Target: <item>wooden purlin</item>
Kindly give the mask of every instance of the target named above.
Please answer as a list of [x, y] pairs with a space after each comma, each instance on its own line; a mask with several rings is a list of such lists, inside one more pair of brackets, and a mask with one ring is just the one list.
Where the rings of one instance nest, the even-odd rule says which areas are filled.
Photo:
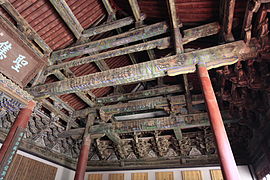
[[92, 42], [90, 42], [80, 45], [60, 50], [56, 51], [55, 51], [51, 54], [51, 58], [53, 62], [58, 61], [69, 58], [91, 53], [96, 52], [107, 49], [120, 46], [129, 43], [152, 37], [162, 34], [166, 33], [168, 31], [168, 27], [167, 27], [165, 22], [160, 22], [162, 23], [158, 23], [148, 26], [124, 33], [110, 37], [96, 41]]
[[256, 39], [253, 39], [249, 47], [242, 41], [238, 41], [213, 47], [172, 56], [166, 57], [151, 61], [105, 71], [74, 78], [37, 86], [27, 89], [31, 94], [38, 97], [48, 95], [57, 95], [82, 91], [103, 87], [119, 85], [148, 80], [155, 78], [162, 77], [167, 75], [172, 76], [194, 72], [196, 64], [205, 63], [207, 68], [210, 69], [232, 64], [238, 61], [257, 57], [259, 48]]
[[[165, 37], [167, 38], [163, 38], [146, 42], [117, 49], [92, 55], [74, 60], [57, 64], [57, 65], [48, 66], [45, 71], [46, 76], [56, 70], [59, 70], [76, 66], [105, 59], [123, 55], [146, 50], [151, 49], [157, 48], [162, 49], [167, 47], [170, 46], [171, 38], [169, 37]], [[185, 44], [200, 38], [213, 35], [218, 33], [220, 28], [219, 24], [216, 22], [212, 23], [211, 23], [197, 27], [185, 30], [184, 31], [185, 38], [184, 36], [182, 43]]]

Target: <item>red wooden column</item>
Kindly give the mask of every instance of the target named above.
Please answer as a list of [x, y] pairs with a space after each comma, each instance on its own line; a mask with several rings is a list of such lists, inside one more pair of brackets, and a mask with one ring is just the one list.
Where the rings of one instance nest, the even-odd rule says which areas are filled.
[[206, 104], [207, 105], [208, 113], [215, 139], [217, 148], [222, 171], [225, 180], [240, 180], [240, 178], [234, 157], [231, 149], [227, 135], [225, 129], [222, 118], [214, 92], [207, 69], [204, 64], [202, 66], [202, 64], [198, 66], [198, 74], [201, 82]]
[[85, 136], [83, 140], [83, 143], [81, 148], [79, 157], [77, 165], [76, 172], [74, 180], [84, 180], [84, 178], [86, 170], [88, 159], [89, 152], [91, 143], [91, 139], [89, 134]]
[[23, 138], [24, 132], [30, 119], [33, 110], [36, 104], [34, 101], [30, 101], [27, 106], [27, 107], [21, 109], [9, 132], [0, 150], [0, 180], [4, 178], [15, 154], [19, 146], [21, 139]]

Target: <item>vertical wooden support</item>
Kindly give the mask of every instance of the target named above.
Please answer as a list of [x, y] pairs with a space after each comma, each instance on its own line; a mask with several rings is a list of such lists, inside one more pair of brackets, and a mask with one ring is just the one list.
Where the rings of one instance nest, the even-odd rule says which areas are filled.
[[91, 143], [91, 139], [89, 133], [88, 135], [84, 137], [83, 142], [80, 153], [77, 165], [76, 172], [74, 180], [84, 180], [85, 173], [87, 165], [89, 152]]
[[210, 123], [213, 130], [214, 135], [216, 142], [216, 144], [220, 161], [223, 175], [225, 180], [240, 180], [240, 179], [237, 167], [229, 142], [225, 129], [222, 119], [221, 115], [216, 98], [214, 92], [210, 79], [207, 68], [203, 65], [202, 64], [198, 66], [198, 74], [202, 85], [203, 93], [205, 98], [205, 102], [207, 106], [209, 119], [210, 119]]
[[95, 117], [91, 114], [89, 114], [88, 117], [86, 126], [83, 138], [83, 141], [79, 157], [76, 169], [75, 177], [74, 180], [84, 180], [86, 170], [87, 166], [88, 158], [89, 153], [91, 144], [91, 137], [89, 133], [89, 129], [91, 125], [93, 125]]
[[34, 101], [30, 101], [27, 107], [21, 109], [7, 136], [0, 150], [0, 180], [4, 179], [7, 173], [9, 167], [13, 159], [19, 146], [20, 142], [22, 139], [24, 134], [24, 130], [25, 130], [30, 119], [31, 115], [36, 103]]

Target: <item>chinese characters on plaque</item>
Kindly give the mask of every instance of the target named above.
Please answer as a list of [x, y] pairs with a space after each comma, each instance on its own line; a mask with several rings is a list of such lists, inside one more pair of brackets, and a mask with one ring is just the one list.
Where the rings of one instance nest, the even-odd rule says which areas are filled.
[[[19, 54], [17, 58], [16, 59], [12, 61], [14, 65], [11, 66], [11, 70], [12, 69], [19, 73], [20, 72], [20, 68], [24, 67], [22, 66], [26, 66], [28, 65], [28, 61], [26, 61], [26, 57], [22, 55]], [[6, 42], [0, 42], [0, 60], [4, 60], [9, 57], [7, 57], [8, 50], [9, 52], [12, 48], [12, 44], [8, 41], [4, 41]]]

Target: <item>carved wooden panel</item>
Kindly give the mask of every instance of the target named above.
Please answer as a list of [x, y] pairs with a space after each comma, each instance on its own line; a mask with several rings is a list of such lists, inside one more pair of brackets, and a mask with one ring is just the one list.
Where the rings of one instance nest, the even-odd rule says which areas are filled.
[[6, 180], [54, 180], [56, 175], [57, 169], [57, 168], [38, 161], [22, 156], [17, 154], [14, 159], [14, 160], [11, 165], [6, 177]]
[[88, 180], [102, 180], [102, 174], [91, 174], [88, 176]]
[[132, 173], [132, 180], [148, 180], [148, 173]]
[[174, 180], [173, 172], [157, 172], [155, 173], [156, 177], [156, 180]]
[[124, 180], [124, 174], [109, 174], [109, 180]]
[[223, 172], [219, 169], [214, 169], [216, 170], [210, 170], [211, 178], [213, 180], [224, 180], [222, 173]]
[[201, 171], [197, 170], [192, 170], [194, 171], [184, 171], [180, 172], [182, 173], [182, 179], [185, 180], [202, 180], [202, 178]]

